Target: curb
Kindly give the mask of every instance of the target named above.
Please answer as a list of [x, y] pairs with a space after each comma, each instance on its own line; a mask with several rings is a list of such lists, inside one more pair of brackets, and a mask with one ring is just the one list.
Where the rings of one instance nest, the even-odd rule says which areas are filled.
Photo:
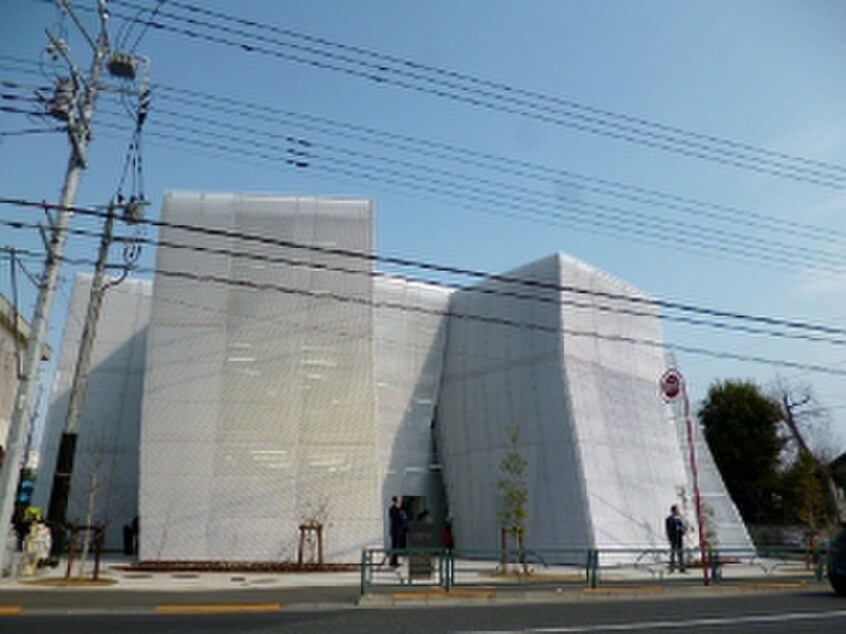
[[238, 603], [177, 603], [159, 604], [155, 606], [154, 611], [160, 614], [215, 614], [232, 613], [255, 612], [266, 612], [277, 611], [282, 608], [281, 602], [240, 602]]
[[795, 590], [817, 590], [817, 586], [802, 582], [759, 582], [727, 583], [709, 586], [689, 585], [674, 587], [646, 584], [610, 585], [593, 588], [585, 587], [563, 587], [536, 589], [507, 589], [491, 587], [455, 588], [447, 591], [442, 588], [426, 588], [377, 592], [371, 592], [359, 598], [357, 606], [370, 608], [427, 605], [454, 606], [464, 601], [467, 605], [495, 604], [577, 602], [586, 602], [629, 598], [633, 600], [641, 599], [696, 597], [707, 597], [714, 598], [751, 593], [772, 593]]

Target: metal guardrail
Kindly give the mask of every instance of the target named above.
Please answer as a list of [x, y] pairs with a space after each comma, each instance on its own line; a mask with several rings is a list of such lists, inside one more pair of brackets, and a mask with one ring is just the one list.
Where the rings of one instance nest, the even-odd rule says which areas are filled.
[[[373, 547], [362, 549], [360, 592], [362, 596], [375, 587], [397, 587], [421, 586], [438, 587], [447, 591], [459, 586], [494, 585], [500, 587], [512, 585], [554, 586], [573, 585], [589, 588], [629, 583], [669, 583], [669, 549], [527, 549], [521, 552], [515, 551], [426, 548], [389, 549]], [[698, 557], [699, 549], [687, 549], [688, 575], [677, 575], [676, 579], [697, 583], [696, 574], [702, 572], [705, 585], [752, 578], [809, 579], [823, 581], [825, 574], [825, 558], [823, 549], [810, 551], [794, 548], [765, 547], [754, 550], [747, 548], [722, 548], [709, 550], [705, 563], [706, 571]], [[389, 564], [392, 555], [396, 555], [402, 563], [396, 569]]]
[[[372, 585], [420, 585], [439, 586], [448, 591], [454, 585], [455, 563], [455, 556], [453, 552], [440, 548], [410, 548], [393, 550], [381, 548], [366, 548], [362, 550], [360, 593], [362, 597]], [[403, 562], [401, 566], [392, 567], [389, 562], [393, 555]]]

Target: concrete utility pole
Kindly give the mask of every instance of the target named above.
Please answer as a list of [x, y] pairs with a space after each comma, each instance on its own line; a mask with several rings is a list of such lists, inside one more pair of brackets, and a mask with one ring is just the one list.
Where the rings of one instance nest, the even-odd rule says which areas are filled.
[[[70, 394], [64, 429], [61, 439], [48, 509], [48, 521], [59, 523], [64, 522], [66, 513], [75, 456], [75, 451], [79, 428], [79, 419], [86, 393], [87, 382], [91, 367], [91, 358], [100, 312], [106, 289], [122, 281], [123, 277], [107, 284], [105, 280], [106, 263], [112, 240], [116, 206], [113, 202], [108, 207], [94, 273], [92, 279], [86, 316], [82, 332]], [[54, 551], [59, 552], [62, 545], [60, 539], [54, 539]]]
[[72, 17], [93, 49], [93, 55], [87, 79], [83, 77], [70, 58], [65, 44], [46, 31], [52, 50], [67, 61], [72, 76], [70, 82], [72, 92], [68, 94], [68, 82], [63, 82], [61, 100], [55, 104], [54, 115], [67, 120], [67, 132], [71, 148], [65, 178], [55, 216], [50, 216], [50, 238], [46, 245], [47, 253], [43, 275], [31, 323], [31, 336], [27, 346], [21, 378], [6, 442], [6, 454], [0, 473], [0, 569], [0, 576], [6, 565], [7, 549], [15, 498], [30, 420], [28, 413], [37, 388], [39, 369], [44, 347], [47, 322], [57, 282], [61, 258], [72, 213], [69, 209], [75, 198], [82, 172], [85, 168], [85, 152], [90, 136], [90, 121], [93, 114], [101, 74], [109, 49], [107, 26], [108, 15], [105, 0], [97, 0], [100, 30], [96, 41], [92, 40], [77, 21], [64, 0], [57, 0], [60, 7]]

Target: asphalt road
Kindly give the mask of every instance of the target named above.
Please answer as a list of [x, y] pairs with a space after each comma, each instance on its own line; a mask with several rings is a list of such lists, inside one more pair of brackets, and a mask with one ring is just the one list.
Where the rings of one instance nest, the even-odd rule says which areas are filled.
[[[149, 613], [162, 606], [196, 604], [211, 604], [222, 606], [229, 604], [278, 604], [282, 607], [338, 606], [354, 606], [359, 596], [359, 588], [351, 586], [341, 587], [308, 586], [296, 588], [272, 589], [204, 590], [178, 591], [134, 590], [100, 588], [0, 589], [0, 615], [4, 606], [22, 606], [24, 614], [50, 612], [73, 613]], [[4, 621], [0, 621], [0, 634], [5, 634]]]
[[298, 632], [303, 634], [398, 632], [405, 634], [432, 633], [472, 634], [489, 633], [507, 634], [526, 633], [548, 634], [578, 632], [833, 632], [846, 631], [846, 601], [820, 585], [812, 589], [699, 597], [623, 598], [588, 599], [580, 601], [474, 606], [446, 605], [391, 608], [282, 608], [260, 613], [197, 614], [64, 613], [22, 614], [15, 616], [0, 616], [0, 631], [5, 634], [50, 632], [95, 634], [100, 633], [216, 633], [231, 632], [263, 634]]

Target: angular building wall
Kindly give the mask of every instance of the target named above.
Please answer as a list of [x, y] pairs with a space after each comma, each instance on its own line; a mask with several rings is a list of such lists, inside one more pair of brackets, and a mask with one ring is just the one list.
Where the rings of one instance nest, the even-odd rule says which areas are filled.
[[[736, 552], [744, 550], [753, 551], [754, 545], [740, 514], [726, 488], [698, 422], [691, 413], [694, 454], [696, 458], [699, 487], [706, 533], [714, 547], [727, 548]], [[689, 547], [698, 547], [698, 532], [693, 485], [694, 480], [692, 468], [689, 459], [689, 447], [687, 435], [687, 426], [682, 399], [676, 399], [671, 406], [675, 420], [679, 447], [684, 455], [688, 486], [680, 496], [678, 502], [686, 519], [690, 522], [690, 529], [686, 537]], [[675, 367], [675, 358], [668, 354], [668, 365]]]
[[357, 562], [363, 546], [387, 543], [386, 509], [392, 495], [405, 496], [412, 516], [427, 509], [437, 523], [450, 513], [460, 545], [475, 549], [497, 549], [500, 464], [507, 450], [506, 429], [519, 430], [519, 450], [528, 462], [528, 544], [534, 548], [664, 548], [663, 517], [689, 484], [671, 410], [658, 396], [657, 381], [665, 368], [658, 315], [639, 291], [566, 256], [557, 254], [454, 294], [436, 286], [378, 274], [371, 269], [372, 211], [369, 201], [238, 195], [170, 194], [165, 198], [148, 339], [141, 439], [140, 510], [142, 559], [279, 561], [295, 557], [300, 523], [317, 518], [325, 524], [324, 545], [327, 560]]
[[[93, 522], [106, 524], [105, 548], [122, 548], [122, 526], [131, 523], [138, 513], [138, 443], [147, 331], [153, 286], [150, 281], [127, 279], [106, 291], [98, 323], [85, 399], [80, 415], [74, 467], [66, 516], [70, 522], [85, 524], [90, 499], [94, 499]], [[91, 285], [91, 275], [77, 275], [74, 282], [48, 410], [33, 504], [47, 511], [55, 472], [58, 449], [66, 418], [68, 401]]]
[[[671, 412], [659, 399], [656, 384], [665, 368], [658, 317], [654, 308], [613, 297], [645, 298], [641, 292], [564, 255], [554, 255], [453, 295], [445, 367], [437, 424], [447, 492], [459, 542], [481, 549], [497, 549], [499, 500], [496, 482], [504, 476], [499, 466], [508, 448], [505, 431], [510, 427], [518, 429], [520, 453], [527, 462], [528, 513], [527, 542], [533, 548], [647, 548], [664, 546], [663, 519], [679, 488], [687, 485]], [[577, 294], [563, 291], [567, 287], [586, 290]], [[638, 340], [657, 342], [653, 346], [638, 344]]]
[[[318, 516], [327, 526], [323, 544], [328, 559], [358, 561], [361, 544], [379, 542], [383, 531], [373, 379], [372, 271], [369, 259], [350, 256], [344, 252], [371, 254], [371, 205], [369, 201], [234, 195], [168, 194], [162, 209], [164, 221], [227, 231], [227, 235], [192, 232], [166, 225], [161, 229], [150, 332], [141, 444], [141, 559], [280, 560], [294, 556], [300, 523]], [[190, 245], [192, 249], [168, 247], [166, 243]]]
[[[445, 514], [440, 467], [435, 461], [436, 450], [432, 431], [445, 350], [449, 292], [443, 288], [402, 279], [382, 276], [375, 279], [374, 292], [374, 347], [376, 399], [380, 441], [379, 455], [382, 509], [387, 509], [393, 496], [403, 496], [413, 518], [427, 510], [434, 522], [441, 523]], [[388, 545], [388, 525], [385, 521], [384, 543]]]

